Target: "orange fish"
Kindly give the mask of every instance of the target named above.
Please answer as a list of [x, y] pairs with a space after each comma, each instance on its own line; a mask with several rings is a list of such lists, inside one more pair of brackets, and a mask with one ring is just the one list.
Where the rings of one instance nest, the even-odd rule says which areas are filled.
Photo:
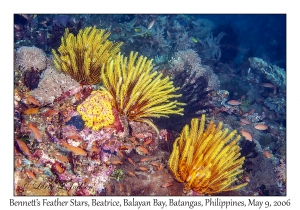
[[128, 171], [128, 174], [133, 177], [137, 177], [135, 173], [131, 171]]
[[35, 105], [40, 106], [40, 104], [37, 100], [36, 102], [36, 98], [35, 100], [32, 96], [28, 96], [27, 98], [27, 102]]
[[145, 167], [142, 166], [138, 168], [143, 171], [147, 171], [149, 170]]
[[149, 151], [145, 148], [141, 146], [138, 146], [137, 149], [141, 151], [141, 152], [145, 154], [149, 154]]
[[43, 113], [44, 116], [48, 117], [58, 114], [58, 111], [54, 110], [46, 110], [48, 111], [44, 112]]
[[28, 178], [31, 178], [35, 179], [36, 178], [35, 174], [31, 171], [26, 171], [26, 176], [27, 174]]
[[70, 145], [64, 141], [61, 141], [61, 144], [65, 147], [70, 151], [74, 153], [76, 155], [86, 155], [87, 153], [86, 151], [78, 147], [77, 147]]
[[123, 163], [119, 160], [115, 160], [111, 162], [113, 165], [117, 165], [118, 164], [122, 165]]
[[144, 146], [150, 144], [152, 141], [151, 137], [150, 139], [149, 139], [143, 143]]
[[250, 182], [250, 179], [248, 175], [245, 175], [244, 178], [245, 181]]
[[267, 157], [269, 160], [271, 157], [271, 153], [266, 150], [263, 151], [263, 152], [266, 158]]
[[119, 183], [119, 189], [121, 193], [123, 190], [123, 186], [119, 181], [118, 185]]
[[16, 168], [20, 168], [21, 166], [22, 161], [21, 161], [20, 157], [16, 157]]
[[123, 153], [119, 150], [116, 150], [118, 155], [120, 158], [124, 158], [124, 157]]
[[57, 154], [53, 154], [57, 159], [61, 161], [66, 163], [69, 162], [68, 158], [64, 156], [60, 155], [56, 153]]
[[158, 167], [159, 167], [159, 163], [155, 161], [153, 161], [152, 160], [151, 165]]
[[149, 158], [143, 158], [139, 161], [142, 162], [149, 161], [151, 159]]
[[247, 123], [239, 122], [237, 123], [241, 126], [247, 125], [245, 124]]
[[241, 105], [242, 103], [242, 102], [235, 100], [229, 100], [227, 103], [230, 105]]
[[159, 171], [163, 169], [163, 165], [161, 163], [158, 168]]
[[145, 138], [144, 137], [144, 134], [140, 133], [138, 133], [134, 134], [135, 137], [141, 139]]
[[173, 182], [169, 182], [162, 184], [161, 187], [165, 188], [173, 185]]
[[92, 147], [92, 148], [88, 150], [91, 152], [100, 152], [100, 149], [96, 147]]
[[42, 136], [39, 130], [34, 126], [30, 123], [28, 123], [28, 128], [33, 132], [36, 139], [40, 142], [42, 141]]
[[29, 149], [26, 144], [26, 143], [21, 140], [16, 139], [18, 145], [21, 151], [25, 154], [30, 157], [32, 157], [32, 155], [29, 150]]
[[24, 111], [25, 116], [26, 115], [37, 114], [38, 112], [38, 108], [28, 108], [28, 109]]
[[273, 94], [276, 94], [277, 90], [277, 87], [271, 83], [262, 83], [263, 88], [264, 87], [271, 88], [273, 89]]
[[60, 165], [60, 164], [56, 162], [57, 163], [54, 163], [55, 170], [60, 174], [64, 172], [64, 170]]
[[258, 124], [254, 126], [257, 130], [264, 130], [268, 129], [268, 126], [263, 124]]
[[251, 134], [243, 130], [240, 130], [241, 135], [244, 137], [245, 137], [246, 140], [252, 141], [252, 138]]
[[251, 123], [248, 119], [242, 118], [239, 120], [243, 123], [247, 124], [251, 124]]
[[250, 115], [254, 113], [255, 109], [251, 109], [248, 113], [248, 115]]
[[128, 156], [128, 161], [133, 165], [135, 166], [135, 162], [130, 158]]

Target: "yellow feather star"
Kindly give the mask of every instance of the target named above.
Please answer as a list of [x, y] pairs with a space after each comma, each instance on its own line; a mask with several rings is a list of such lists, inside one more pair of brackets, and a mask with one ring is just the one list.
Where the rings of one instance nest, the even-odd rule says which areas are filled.
[[101, 29], [96, 29], [96, 27], [87, 27], [82, 30], [81, 29], [76, 37], [71, 33], [69, 33], [68, 27], [65, 31], [64, 35], [61, 39], [61, 44], [58, 50], [59, 54], [58, 55], [54, 49], [51, 50], [54, 56], [54, 63], [57, 68], [73, 77], [77, 82], [84, 84], [96, 84], [100, 82], [101, 77], [100, 75], [101, 71], [101, 67], [107, 62], [109, 58], [113, 57], [119, 52], [121, 47], [123, 43], [121, 42], [113, 43], [107, 39], [111, 33]]
[[241, 137], [239, 134], [231, 141], [230, 141], [236, 134], [235, 130], [228, 134], [228, 129], [222, 130], [222, 122], [217, 127], [212, 121], [204, 131], [205, 121], [205, 115], [202, 115], [201, 121], [199, 126], [199, 119], [192, 119], [191, 126], [187, 125], [183, 128], [181, 135], [176, 139], [173, 145], [173, 149], [167, 165], [174, 175], [175, 179], [180, 182], [185, 182], [185, 190], [193, 189], [199, 193], [209, 195], [225, 191], [235, 190], [245, 186], [248, 183], [243, 183], [236, 185], [232, 184], [237, 181], [237, 176], [243, 172], [242, 167], [245, 158], [240, 156], [240, 148], [237, 144]]
[[169, 80], [169, 77], [163, 77], [162, 73], [158, 73], [157, 71], [152, 71], [152, 60], [147, 60], [147, 58], [143, 56], [137, 58], [138, 54], [131, 52], [129, 58], [125, 57], [119, 53], [114, 59], [109, 59], [108, 64], [102, 68], [101, 76], [104, 86], [102, 90], [107, 91], [112, 97], [114, 101], [113, 105], [117, 110], [119, 114], [126, 117], [130, 121], [137, 121], [146, 123], [153, 127], [158, 133], [158, 130], [149, 118], [154, 117], [168, 117], [169, 114], [176, 114], [183, 115], [183, 108], [180, 107], [186, 104], [171, 99], [180, 97], [182, 95], [174, 93], [179, 89], [173, 86], [173, 82]]

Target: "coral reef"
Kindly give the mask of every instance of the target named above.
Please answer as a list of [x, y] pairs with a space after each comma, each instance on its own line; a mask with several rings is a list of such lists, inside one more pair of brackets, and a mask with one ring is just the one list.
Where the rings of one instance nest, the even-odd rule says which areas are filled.
[[221, 55], [220, 42], [221, 40], [225, 34], [226, 33], [221, 32], [217, 37], [213, 37], [213, 35], [212, 34], [208, 35], [205, 39], [199, 41], [202, 45], [202, 47], [200, 51], [203, 56], [203, 58], [208, 59], [213, 59], [218, 61], [221, 57], [222, 53]]
[[210, 67], [205, 65], [201, 64], [201, 59], [197, 53], [197, 52], [191, 49], [176, 52], [175, 53], [173, 57], [170, 61], [169, 63], [170, 67], [169, 74], [173, 77], [174, 77], [181, 72], [186, 71], [190, 73], [191, 74], [195, 73], [195, 77], [205, 76], [204, 77], [208, 79], [208, 87], [209, 87], [216, 90], [218, 89], [219, 83], [218, 76], [214, 73]]
[[199, 126], [199, 120], [194, 118], [191, 122], [191, 128], [187, 124], [183, 129], [181, 135], [175, 140], [172, 153], [168, 162], [169, 169], [171, 170], [174, 175], [176, 180], [180, 182], [186, 182], [185, 189], [186, 190], [192, 189], [200, 194], [206, 194], [210, 195], [224, 191], [229, 191], [238, 189], [246, 185], [247, 183], [232, 185], [238, 180], [237, 176], [243, 172], [242, 166], [244, 162], [245, 157], [241, 157], [240, 148], [237, 144], [241, 137], [237, 135], [234, 140], [230, 141], [235, 135], [237, 131], [233, 131], [227, 135], [229, 129], [221, 130], [223, 124], [220, 122], [218, 126], [211, 121], [206, 129], [204, 131], [205, 121], [205, 115], [202, 115], [201, 121]]
[[68, 75], [64, 74], [64, 73], [59, 71], [55, 68], [51, 66], [50, 66], [42, 73], [41, 77], [41, 81], [39, 83], [38, 87], [30, 92], [33, 97], [43, 106], [48, 104], [52, 104], [55, 99], [59, 97], [64, 93], [74, 88], [79, 86], [80, 84], [73, 79]]
[[264, 74], [266, 78], [267, 79], [273, 83], [275, 85], [283, 89], [284, 91], [286, 88], [286, 71], [283, 69], [275, 65], [273, 65], [267, 62], [260, 58], [254, 57], [252, 57], [247, 60], [250, 62], [250, 66], [255, 69], [260, 70], [262, 74]]
[[212, 107], [210, 101], [211, 97], [210, 96], [211, 90], [207, 90], [208, 84], [207, 80], [204, 76], [195, 77], [196, 71], [192, 74], [186, 71], [183, 71], [177, 75], [173, 80], [175, 86], [180, 87], [178, 91], [181, 95], [180, 101], [186, 104], [184, 110], [184, 117], [179, 116], [175, 115], [171, 116], [168, 118], [158, 119], [154, 119], [155, 124], [162, 128], [168, 129], [169, 131], [173, 131], [180, 132], [183, 126], [190, 123], [191, 119], [201, 116], [201, 114], [209, 111]]
[[[263, 195], [281, 196], [286, 195], [287, 174], [286, 147], [286, 118], [285, 37], [284, 22], [276, 21], [275, 27], [268, 21], [275, 16], [265, 15], [259, 27], [245, 27], [247, 22], [241, 21], [245, 16], [208, 15], [138, 14], [14, 14], [14, 172], [14, 196], [62, 196], [137, 195], [182, 196], [207, 195], [225, 196], [236, 195], [244, 196]], [[244, 138], [240, 141], [236, 131]], [[248, 20], [253, 24], [253, 17]], [[255, 56], [263, 58], [249, 58]]]
[[64, 36], [62, 38], [62, 45], [58, 48], [59, 56], [53, 48], [52, 52], [55, 58], [54, 63], [57, 68], [62, 71], [72, 76], [77, 82], [84, 84], [96, 84], [100, 82], [100, 75], [101, 67], [107, 62], [110, 57], [114, 57], [120, 50], [122, 42], [113, 43], [107, 39], [111, 33], [101, 29], [96, 29], [96, 27], [87, 27], [82, 30], [81, 29], [76, 37], [66, 29]]
[[144, 122], [152, 126], [158, 131], [155, 125], [150, 121], [149, 117], [166, 117], [170, 114], [177, 114], [182, 115], [184, 109], [180, 107], [184, 105], [176, 100], [172, 101], [169, 99], [177, 98], [182, 95], [174, 93], [180, 88], [174, 88], [172, 81], [169, 80], [169, 76], [162, 79], [163, 74], [156, 71], [151, 72], [152, 68], [152, 60], [147, 60], [147, 57], [140, 56], [137, 60], [138, 53], [131, 52], [129, 59], [119, 54], [118, 55], [115, 60], [110, 60], [108, 64], [105, 68], [102, 68], [102, 78], [104, 86], [103, 90], [107, 91], [113, 99], [113, 105], [121, 116], [125, 116], [130, 121], [135, 121]]
[[85, 126], [86, 126], [93, 129], [94, 130], [98, 130], [103, 127], [107, 126], [113, 123], [115, 118], [114, 117], [112, 109], [112, 99], [109, 94], [106, 93], [108, 92], [98, 91], [93, 91], [89, 97], [85, 99], [85, 101], [77, 107], [77, 110], [82, 117], [82, 118], [85, 122]]
[[33, 68], [35, 70], [42, 70], [46, 69], [47, 65], [47, 58], [45, 53], [40, 49], [36, 47], [28, 47], [24, 46], [19, 48], [18, 48], [15, 57], [16, 55], [15, 62], [15, 66], [19, 68], [21, 70], [28, 71], [26, 70], [30, 70]]

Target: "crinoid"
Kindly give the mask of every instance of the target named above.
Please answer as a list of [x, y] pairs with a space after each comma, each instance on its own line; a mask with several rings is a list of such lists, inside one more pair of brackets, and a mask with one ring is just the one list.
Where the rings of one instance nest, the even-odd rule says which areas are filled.
[[110, 33], [102, 29], [96, 29], [96, 27], [87, 27], [82, 30], [80, 30], [77, 36], [69, 32], [68, 27], [65, 31], [65, 35], [61, 38], [61, 44], [58, 49], [59, 55], [53, 48], [52, 52], [54, 56], [54, 63], [57, 68], [73, 77], [77, 82], [84, 84], [98, 84], [101, 80], [101, 68], [108, 60], [110, 58], [114, 57], [120, 50], [120, 48], [123, 43], [119, 42], [114, 43], [108, 40]]
[[104, 86], [102, 89], [110, 93], [113, 99], [113, 105], [117, 110], [121, 116], [125, 116], [130, 121], [137, 121], [146, 123], [150, 125], [158, 132], [158, 130], [150, 119], [152, 117], [168, 117], [169, 114], [176, 114], [183, 115], [183, 110], [182, 106], [185, 104], [172, 99], [180, 97], [182, 95], [175, 92], [179, 89], [174, 87], [173, 82], [167, 77], [163, 78], [163, 74], [156, 71], [152, 71], [152, 60], [148, 60], [146, 57], [142, 56], [137, 57], [138, 53], [131, 52], [129, 58], [125, 57], [119, 53], [115, 59], [111, 59], [103, 69], [101, 75]]
[[221, 192], [235, 190], [247, 185], [247, 183], [239, 183], [235, 185], [238, 181], [237, 176], [243, 172], [242, 166], [244, 162], [245, 157], [241, 157], [240, 148], [237, 144], [241, 137], [239, 134], [231, 141], [237, 132], [235, 130], [228, 134], [228, 129], [221, 130], [223, 125], [221, 121], [218, 126], [211, 121], [205, 131], [204, 129], [205, 123], [205, 115], [202, 115], [201, 121], [194, 117], [191, 122], [191, 126], [187, 125], [183, 128], [181, 135], [176, 139], [173, 145], [173, 150], [169, 159], [168, 164], [169, 168], [174, 175], [177, 181], [186, 183], [185, 190], [191, 189], [201, 194], [205, 194], [209, 195]]

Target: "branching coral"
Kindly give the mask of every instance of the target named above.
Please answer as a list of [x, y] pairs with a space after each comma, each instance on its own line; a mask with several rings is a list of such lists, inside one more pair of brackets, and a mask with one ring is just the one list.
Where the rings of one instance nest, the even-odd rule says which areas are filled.
[[114, 57], [120, 50], [122, 42], [113, 43], [107, 39], [111, 33], [101, 29], [96, 29], [96, 27], [87, 27], [82, 30], [80, 30], [76, 38], [67, 28], [64, 35], [61, 39], [62, 45], [58, 48], [59, 56], [53, 48], [52, 52], [55, 58], [54, 62], [56, 67], [60, 70], [72, 76], [76, 80], [81, 83], [86, 84], [96, 84], [100, 82], [100, 78], [101, 67], [107, 62], [110, 57]]
[[85, 122], [86, 126], [93, 129], [94, 130], [98, 130], [113, 123], [115, 118], [114, 117], [112, 109], [111, 100], [110, 95], [106, 93], [108, 92], [98, 91], [93, 91], [89, 97], [81, 104], [77, 107], [77, 110], [82, 117], [82, 118]]
[[152, 68], [152, 60], [147, 60], [147, 58], [141, 55], [137, 60], [138, 53], [131, 52], [129, 59], [123, 56], [119, 53], [115, 59], [111, 59], [106, 67], [102, 69], [101, 75], [105, 88], [101, 88], [107, 91], [112, 97], [114, 102], [113, 106], [116, 108], [120, 115], [125, 116], [128, 120], [133, 121], [145, 122], [153, 127], [158, 131], [155, 125], [150, 121], [149, 117], [168, 117], [169, 114], [176, 114], [183, 115], [183, 108], [180, 107], [184, 105], [176, 100], [169, 100], [181, 96], [181, 94], [174, 93], [179, 89], [173, 86], [173, 82], [167, 77], [161, 78], [164, 76], [156, 71], [151, 72]]
[[192, 189], [201, 194], [206, 194], [210, 195], [224, 191], [229, 191], [238, 189], [246, 185], [248, 183], [244, 183], [233, 186], [234, 182], [237, 180], [237, 176], [243, 172], [242, 167], [245, 158], [241, 157], [240, 148], [237, 143], [241, 137], [237, 135], [234, 140], [230, 141], [236, 134], [236, 129], [227, 135], [229, 129], [221, 130], [223, 124], [221, 121], [218, 126], [211, 121], [205, 131], [204, 129], [205, 121], [205, 115], [202, 115], [201, 121], [199, 127], [199, 120], [195, 118], [191, 120], [191, 128], [187, 124], [183, 129], [181, 135], [175, 140], [172, 153], [168, 162], [169, 169], [170, 169], [178, 182], [186, 182], [185, 189], [187, 190]]

